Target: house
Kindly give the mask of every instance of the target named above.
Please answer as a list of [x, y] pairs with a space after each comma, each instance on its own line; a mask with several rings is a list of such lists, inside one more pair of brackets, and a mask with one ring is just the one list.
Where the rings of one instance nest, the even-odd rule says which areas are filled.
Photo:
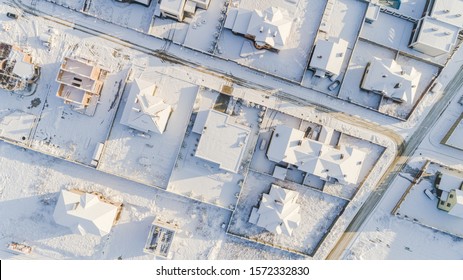
[[107, 235], [111, 230], [112, 226], [116, 223], [121, 210], [122, 204], [118, 204], [109, 202], [101, 194], [83, 192], [76, 190], [66, 191], [68, 190], [62, 190], [58, 199], [54, 212], [53, 217], [56, 223], [70, 228], [73, 232], [83, 235], [88, 234], [86, 233], [102, 236]]
[[0, 89], [4, 89], [10, 91], [18, 91], [25, 90], [39, 79], [40, 75], [40, 67], [33, 63], [31, 55], [23, 52], [20, 48], [4, 43], [0, 43]]
[[315, 72], [315, 76], [323, 78], [327, 76], [337, 76], [340, 74], [343, 63], [345, 58], [348, 45], [348, 42], [342, 39], [340, 39], [336, 42], [319, 39], [317, 42], [310, 61], [309, 68]]
[[185, 16], [187, 15], [191, 16], [195, 14], [197, 7], [202, 9], [207, 10], [209, 6], [211, 0], [161, 0], [160, 7], [160, 12], [162, 16], [174, 19], [180, 22], [184, 20]]
[[437, 191], [439, 198], [438, 205], [438, 209], [448, 212], [448, 214], [461, 218], [463, 218], [463, 178], [454, 174], [445, 172], [443, 173], [438, 172], [436, 179], [436, 188], [439, 190]]
[[250, 128], [236, 123], [236, 119], [233, 117], [215, 110], [209, 110], [205, 116], [204, 120], [199, 119], [196, 121], [201, 121], [202, 130], [200, 132], [201, 136], [196, 151], [195, 156], [202, 159], [218, 164], [221, 169], [238, 174], [240, 168], [242, 159], [245, 153], [251, 131]]
[[64, 104], [70, 104], [79, 108], [86, 108], [92, 101], [96, 102], [99, 98], [103, 85], [103, 80], [102, 69], [86, 59], [65, 57], [58, 73], [56, 81], [60, 84], [56, 96], [64, 100]]
[[457, 44], [458, 36], [459, 32], [463, 29], [463, 1], [459, 0], [428, 0], [424, 10], [424, 16], [418, 22], [413, 32], [411, 42], [409, 46], [410, 47], [420, 52], [433, 56], [437, 56], [449, 53], [453, 47]]
[[267, 156], [270, 160], [278, 163], [282, 162], [296, 166], [299, 170], [316, 176], [325, 181], [338, 182], [343, 185], [350, 184], [357, 184], [359, 181], [360, 172], [362, 168], [366, 154], [362, 151], [348, 146], [335, 147], [310, 139], [304, 137], [304, 132], [284, 125], [279, 125], [275, 127], [267, 152]]
[[155, 220], [152, 224], [149, 233], [144, 249], [144, 252], [163, 258], [167, 258], [177, 229], [177, 226], [171, 223], [158, 221]]
[[443, 139], [441, 143], [442, 143], [448, 146], [461, 150], [463, 150], [463, 112], [460, 116], [452, 126], [448, 133], [446, 135]]
[[442, 22], [448, 23], [461, 29], [463, 29], [463, 0], [427, 0], [427, 2], [424, 10], [424, 14], [428, 16], [436, 19]]
[[399, 65], [394, 59], [385, 59], [373, 58], [373, 60], [367, 64], [361, 83], [360, 87], [364, 90], [382, 95], [387, 98], [389, 98], [397, 102], [403, 102], [413, 104], [415, 99], [418, 86], [422, 74], [413, 67]]
[[293, 19], [288, 14], [288, 12], [282, 9], [274, 7], [270, 7], [262, 11], [258, 10], [250, 11], [245, 9], [235, 8], [229, 10], [224, 27], [230, 29], [233, 33], [242, 35], [254, 41], [254, 46], [258, 49], [267, 49], [279, 52], [284, 48], [291, 33], [293, 23]]
[[263, 194], [262, 199], [260, 203], [259, 208], [253, 207], [249, 220], [249, 222], [261, 227], [262, 227], [271, 232], [278, 235], [285, 234], [283, 235], [291, 236], [294, 229], [298, 227], [301, 221], [300, 206], [297, 201], [299, 196], [298, 192], [283, 188], [279, 186], [272, 184], [269, 194]]
[[166, 128], [171, 114], [173, 110], [171, 105], [165, 103], [164, 100], [156, 95], [157, 88], [154, 83], [138, 79], [137, 78], [132, 85], [120, 122], [122, 124], [142, 132], [148, 133], [150, 131], [158, 134], [162, 134]]

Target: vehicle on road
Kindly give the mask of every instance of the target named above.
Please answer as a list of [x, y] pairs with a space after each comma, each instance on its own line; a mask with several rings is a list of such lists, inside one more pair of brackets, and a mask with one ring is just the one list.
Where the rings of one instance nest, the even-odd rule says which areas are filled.
[[18, 19], [18, 15], [13, 13], [8, 12], [7, 11], [6, 16], [13, 19]]

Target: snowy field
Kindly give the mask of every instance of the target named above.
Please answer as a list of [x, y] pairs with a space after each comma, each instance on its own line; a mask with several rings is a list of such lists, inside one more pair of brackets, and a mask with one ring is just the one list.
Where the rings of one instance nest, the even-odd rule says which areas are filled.
[[[415, 157], [408, 163], [408, 167], [402, 171], [388, 191], [386, 195], [370, 218], [366, 221], [361, 231], [351, 246], [345, 252], [344, 258], [349, 259], [376, 259], [405, 260], [409, 259], [424, 260], [438, 259], [442, 260], [457, 259], [463, 259], [463, 239], [448, 234], [438, 230], [427, 227], [421, 225], [399, 217], [391, 215], [392, 210], [400, 199], [402, 195], [410, 185], [411, 181], [426, 161], [423, 157]], [[437, 211], [437, 200], [430, 202], [422, 191], [415, 194], [422, 196], [427, 200], [433, 205], [429, 205], [431, 211]], [[413, 207], [425, 213], [429, 213], [424, 206], [416, 202], [424, 202], [420, 199], [412, 203]]]
[[[118, 259], [153, 259], [153, 256], [142, 252], [151, 224], [155, 217], [178, 224], [180, 229], [175, 236], [170, 255], [171, 259], [217, 259], [221, 243], [226, 237], [222, 224], [227, 223], [230, 215], [228, 211], [198, 203], [168, 193], [131, 182], [87, 168], [0, 142], [0, 166], [2, 170], [0, 178], [0, 258], [5, 259], [17, 257], [3, 250], [8, 242], [16, 241], [32, 246], [33, 254], [25, 257], [43, 259]], [[111, 198], [124, 203], [121, 219], [108, 236], [102, 238], [92, 235], [81, 236], [74, 234], [67, 228], [54, 223], [52, 216], [59, 190], [67, 188], [77, 188], [89, 191], [98, 191]]]
[[[341, 86], [341, 89], [338, 97], [349, 101], [381, 112], [388, 115], [403, 119], [407, 119], [418, 102], [429, 86], [434, 77], [438, 74], [439, 70], [437, 66], [405, 56], [398, 54], [391, 50], [363, 40], [359, 40], [348, 68], [348, 71]], [[416, 90], [417, 94], [412, 104], [399, 104], [390, 100], [381, 97], [381, 95], [363, 90], [360, 87], [361, 81], [364, 74], [366, 65], [376, 57], [383, 59], [395, 59], [399, 65], [411, 66], [421, 72], [421, 78]]]
[[183, 81], [162, 73], [146, 68], [138, 78], [156, 83], [158, 96], [163, 98], [164, 102], [171, 105], [173, 109], [164, 134], [157, 134], [152, 132], [145, 134], [132, 129], [120, 123], [121, 116], [126, 104], [130, 86], [127, 87], [108, 140], [105, 144], [105, 148], [98, 169], [113, 174], [152, 186], [166, 188], [170, 175], [175, 163], [175, 158], [180, 148], [198, 90], [198, 86]]
[[[239, 201], [230, 223], [228, 231], [233, 234], [268, 245], [278, 247], [283, 249], [308, 255], [313, 255], [319, 245], [339, 215], [341, 215], [344, 208], [347, 204], [345, 200], [319, 192], [303, 186], [284, 181], [280, 181], [267, 175], [257, 173], [251, 171], [248, 175], [243, 187]], [[280, 235], [276, 235], [262, 228], [248, 222], [252, 208], [258, 206], [263, 193], [268, 193], [272, 183], [298, 192], [300, 196], [298, 202], [301, 206], [302, 223], [294, 230], [292, 236]]]
[[263, 10], [269, 7], [277, 5], [282, 6], [289, 11], [294, 13], [294, 21], [290, 36], [283, 50], [278, 53], [255, 49], [251, 41], [241, 36], [235, 35], [229, 30], [224, 30], [219, 40], [218, 49], [219, 55], [227, 59], [233, 60], [240, 64], [274, 75], [294, 81], [301, 82], [307, 65], [310, 52], [313, 45], [320, 22], [322, 14], [326, 4], [326, 0], [298, 0], [296, 5], [296, 1], [275, 0], [269, 1], [263, 1], [241, 0], [240, 7], [252, 10], [257, 9]]
[[461, 181], [463, 182], [463, 178], [462, 171], [450, 170], [435, 163], [431, 163], [425, 171], [427, 175], [421, 177], [417, 184], [413, 185], [409, 192], [400, 205], [395, 214], [398, 216], [435, 229], [461, 237], [463, 237], [463, 219], [450, 215], [446, 212], [437, 208], [438, 199], [432, 200], [427, 197], [424, 193], [425, 189], [433, 190], [434, 188], [435, 176], [438, 171], [461, 177]]

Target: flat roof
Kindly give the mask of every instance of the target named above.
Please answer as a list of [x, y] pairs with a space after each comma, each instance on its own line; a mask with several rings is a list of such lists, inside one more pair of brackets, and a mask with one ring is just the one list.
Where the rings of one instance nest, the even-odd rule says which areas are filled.
[[434, 4], [430, 13], [430, 17], [431, 16], [436, 19], [458, 27], [463, 28], [463, 0], [434, 0]]
[[430, 46], [436, 49], [442, 50], [446, 52], [449, 52], [457, 40], [459, 31], [458, 27], [449, 24], [429, 17], [426, 17], [420, 20], [421, 25], [418, 37], [416, 40], [416, 42]]
[[214, 110], [210, 110], [203, 128], [195, 156], [219, 164], [221, 169], [232, 172], [237, 173], [241, 164], [241, 161], [245, 151], [251, 130], [250, 128], [234, 123], [234, 118], [226, 114]]

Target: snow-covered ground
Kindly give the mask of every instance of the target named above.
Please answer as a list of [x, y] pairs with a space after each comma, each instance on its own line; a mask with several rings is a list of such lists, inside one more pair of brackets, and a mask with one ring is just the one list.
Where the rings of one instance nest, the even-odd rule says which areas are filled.
[[233, 34], [230, 30], [224, 30], [219, 40], [218, 49], [219, 55], [225, 58], [264, 72], [298, 82], [301, 82], [307, 66], [308, 60], [319, 26], [322, 14], [326, 4], [326, 0], [307, 0], [289, 1], [281, 0], [263, 1], [241, 0], [238, 7], [252, 10], [256, 9], [261, 10], [274, 6], [282, 7], [293, 15], [294, 21], [291, 33], [284, 48], [278, 53], [262, 50], [258, 50], [254, 48], [252, 41], [241, 36]]
[[[229, 228], [230, 233], [283, 249], [308, 255], [313, 255], [319, 245], [337, 218], [342, 212], [348, 201], [312, 189], [304, 186], [285, 181], [278, 180], [270, 176], [250, 171], [245, 182], [235, 211], [232, 217]], [[272, 233], [262, 228], [248, 222], [252, 208], [258, 206], [263, 193], [268, 193], [272, 184], [276, 184], [285, 188], [297, 191], [299, 195], [298, 203], [302, 206], [300, 211], [302, 219], [301, 225], [294, 229], [292, 236], [288, 236], [284, 234], [278, 235]]]
[[157, 89], [157, 95], [173, 108], [165, 132], [161, 134], [151, 132], [143, 133], [130, 128], [120, 123], [121, 116], [126, 104], [130, 86], [127, 87], [116, 118], [109, 137], [105, 144], [105, 148], [98, 169], [110, 173], [152, 186], [166, 188], [170, 176], [175, 163], [175, 158], [181, 146], [184, 132], [185, 132], [198, 90], [198, 86], [177, 79], [167, 74], [159, 73], [147, 67], [136, 78], [156, 83]]
[[439, 164], [431, 163], [428, 168], [425, 169], [426, 176], [422, 176], [418, 182], [412, 186], [403, 201], [402, 200], [400, 206], [394, 213], [399, 216], [423, 225], [455, 235], [459, 237], [463, 237], [463, 219], [448, 214], [448, 213], [437, 208], [437, 199], [432, 200], [427, 197], [424, 192], [426, 189], [431, 190], [435, 189], [435, 176], [437, 172], [442, 172], [454, 175], [460, 177], [463, 184], [463, 177], [462, 172], [447, 171], [446, 168], [440, 166]]

